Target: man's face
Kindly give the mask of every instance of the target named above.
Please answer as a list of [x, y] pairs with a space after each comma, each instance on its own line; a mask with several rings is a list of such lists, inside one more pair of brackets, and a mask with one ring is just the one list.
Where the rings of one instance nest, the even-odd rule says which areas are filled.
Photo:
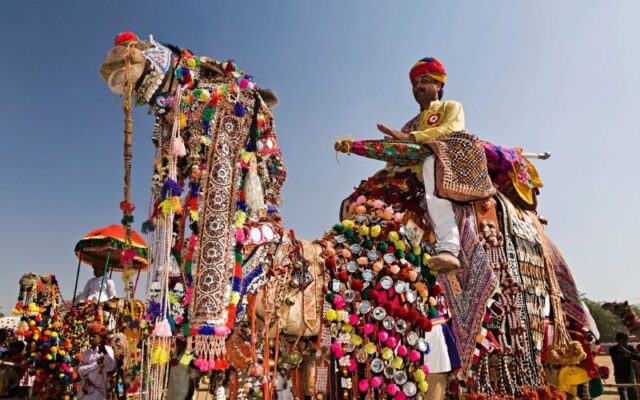
[[92, 346], [96, 346], [102, 343], [102, 337], [99, 335], [91, 335], [89, 341]]
[[628, 343], [628, 337], [621, 337], [616, 341], [621, 345], [625, 345], [625, 347]]
[[99, 266], [94, 266], [93, 268], [94, 276], [97, 277], [101, 277], [103, 274], [103, 268], [102, 268]]
[[441, 83], [435, 80], [428, 75], [424, 74], [417, 77], [412, 81], [412, 89], [414, 97], [416, 101], [422, 108], [426, 108], [432, 101], [437, 100], [439, 96], [438, 93], [441, 87]]

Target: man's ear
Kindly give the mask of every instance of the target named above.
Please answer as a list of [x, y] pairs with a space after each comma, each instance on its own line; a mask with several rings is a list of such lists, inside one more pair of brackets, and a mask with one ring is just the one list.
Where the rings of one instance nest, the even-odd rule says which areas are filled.
[[261, 98], [270, 110], [278, 106], [278, 99], [276, 93], [271, 89], [259, 89], [258, 92]]

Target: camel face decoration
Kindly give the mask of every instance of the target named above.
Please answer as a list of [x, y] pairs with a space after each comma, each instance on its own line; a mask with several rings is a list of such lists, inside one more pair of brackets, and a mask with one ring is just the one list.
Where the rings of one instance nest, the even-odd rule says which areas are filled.
[[[544, 335], [544, 296], [550, 295], [557, 326], [554, 347], [558, 360], [564, 356], [569, 343], [557, 290], [558, 279], [565, 295], [576, 286], [565, 277], [556, 277], [547, 253], [550, 245], [535, 214], [517, 208], [502, 194], [475, 204], [456, 204], [454, 208], [460, 225], [463, 271], [456, 275], [432, 274], [426, 266], [433, 245], [431, 228], [423, 217], [421, 185], [412, 173], [378, 174], [363, 182], [343, 204], [340, 221], [317, 243], [301, 241], [285, 231], [279, 217], [280, 192], [286, 176], [277, 142], [274, 120], [270, 108], [276, 96], [259, 89], [252, 78], [229, 61], [220, 62], [152, 41], [139, 41], [133, 34], [122, 34], [99, 71], [113, 92], [126, 95], [130, 84], [134, 95], [151, 106], [157, 117], [152, 139], [157, 153], [151, 191], [154, 207], [146, 226], [157, 239], [156, 271], [173, 256], [182, 269], [189, 307], [183, 322], [189, 326], [190, 344], [202, 372], [250, 364], [251, 379], [259, 378], [263, 398], [270, 398], [272, 369], [286, 371], [304, 366], [311, 372], [301, 388], [294, 388], [296, 396], [328, 394], [328, 375], [334, 366], [341, 377], [336, 385], [340, 398], [349, 398], [356, 391], [379, 397], [389, 396], [412, 397], [427, 390], [424, 335], [433, 327], [451, 339], [449, 345], [431, 348], [450, 361], [451, 368], [461, 367], [461, 376], [473, 376], [472, 392], [515, 397], [544, 386], [540, 356]], [[495, 375], [489, 372], [489, 360], [499, 362], [503, 371]], [[319, 341], [306, 340], [307, 336], [319, 336]], [[303, 362], [302, 354], [316, 356]], [[233, 340], [224, 342], [232, 329]], [[372, 377], [361, 373], [370, 368]]]

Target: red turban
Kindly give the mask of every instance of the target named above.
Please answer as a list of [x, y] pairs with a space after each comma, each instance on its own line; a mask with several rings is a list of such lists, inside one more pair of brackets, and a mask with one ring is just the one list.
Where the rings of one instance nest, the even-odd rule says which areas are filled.
[[446, 72], [443, 65], [438, 59], [431, 57], [427, 57], [418, 61], [411, 69], [409, 75], [411, 81], [412, 81], [419, 76], [426, 74], [437, 81], [442, 83], [446, 83]]
[[104, 325], [95, 322], [88, 325], [88, 332], [90, 336], [94, 336], [98, 335], [99, 336], [103, 336], [107, 334], [107, 329]]

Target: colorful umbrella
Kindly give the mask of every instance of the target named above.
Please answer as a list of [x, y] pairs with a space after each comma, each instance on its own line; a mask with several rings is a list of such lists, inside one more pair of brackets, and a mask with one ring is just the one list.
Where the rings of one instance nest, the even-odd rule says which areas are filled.
[[[76, 256], [83, 262], [90, 265], [94, 265], [104, 266], [109, 255], [109, 263], [108, 267], [116, 271], [121, 271], [122, 267], [120, 263], [122, 252], [126, 248], [125, 237], [125, 232], [122, 225], [109, 225], [109, 226], [93, 230], [86, 235], [76, 244], [75, 249]], [[133, 267], [139, 270], [146, 270], [148, 263], [148, 248], [146, 243], [142, 237], [136, 232], [131, 230], [131, 244], [136, 253], [133, 259]]]
[[427, 156], [433, 155], [429, 147], [416, 143], [406, 141], [390, 140], [386, 139], [362, 140], [341, 139], [336, 141], [335, 146], [335, 150], [342, 153], [359, 155], [367, 158], [384, 161], [391, 163], [398, 166], [409, 166], [421, 164]]

